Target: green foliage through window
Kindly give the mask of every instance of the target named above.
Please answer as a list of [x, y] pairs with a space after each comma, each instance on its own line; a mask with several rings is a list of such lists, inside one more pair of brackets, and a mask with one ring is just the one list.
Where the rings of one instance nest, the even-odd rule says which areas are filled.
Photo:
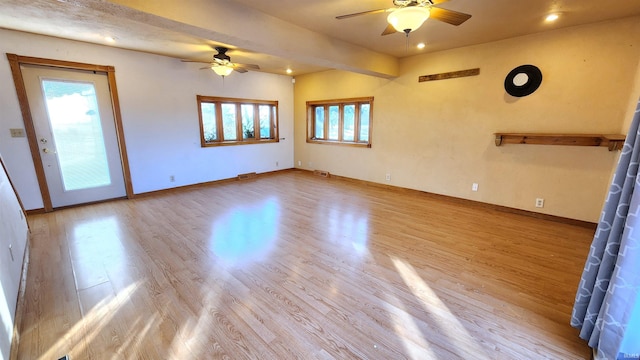
[[371, 147], [371, 112], [373, 104], [373, 97], [360, 98], [318, 101], [307, 101], [307, 142], [327, 143], [350, 144], [360, 146]]
[[277, 101], [270, 101], [212, 97], [198, 95], [197, 99], [199, 114], [201, 134], [201, 143], [202, 147], [209, 146], [243, 144], [270, 142], [278, 142]]

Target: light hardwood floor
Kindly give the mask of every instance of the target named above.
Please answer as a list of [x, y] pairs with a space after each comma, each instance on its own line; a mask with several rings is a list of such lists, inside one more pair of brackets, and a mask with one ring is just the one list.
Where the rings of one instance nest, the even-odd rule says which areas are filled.
[[415, 191], [385, 188], [334, 178], [324, 179], [302, 171], [286, 171], [245, 181], [223, 183], [127, 200], [115, 201], [31, 216], [31, 259], [26, 286], [18, 359], [56, 359], [68, 353], [72, 359], [333, 359], [586, 359], [590, 351], [569, 324], [574, 295], [594, 230], [485, 208]]

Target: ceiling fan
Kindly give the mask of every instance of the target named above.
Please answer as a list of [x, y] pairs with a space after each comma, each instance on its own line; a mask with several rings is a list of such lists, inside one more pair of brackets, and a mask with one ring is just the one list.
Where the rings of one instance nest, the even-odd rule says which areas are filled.
[[250, 64], [232, 63], [230, 57], [225, 53], [230, 50], [225, 47], [219, 46], [214, 48], [218, 53], [213, 56], [213, 61], [209, 62], [193, 60], [181, 60], [184, 62], [191, 62], [206, 63], [210, 65], [201, 69], [211, 69], [217, 74], [224, 77], [229, 75], [234, 70], [240, 73], [245, 73], [249, 70], [258, 70], [261, 68], [259, 66], [254, 64]]
[[388, 25], [381, 35], [386, 35], [401, 31], [407, 35], [421, 26], [426, 19], [431, 18], [456, 26], [460, 25], [469, 19], [472, 15], [441, 8], [435, 6], [450, 0], [393, 0], [394, 7], [382, 9], [372, 10], [338, 16], [335, 19], [344, 19], [362, 15], [382, 13], [390, 13], [387, 18]]

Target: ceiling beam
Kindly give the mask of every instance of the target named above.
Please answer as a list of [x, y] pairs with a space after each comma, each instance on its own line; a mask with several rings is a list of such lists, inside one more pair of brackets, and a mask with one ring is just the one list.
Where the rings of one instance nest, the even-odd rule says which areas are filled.
[[183, 33], [247, 50], [307, 64], [353, 72], [385, 78], [393, 78], [398, 76], [399, 68], [399, 60], [389, 55], [383, 54], [297, 26], [256, 10], [231, 1], [219, 0], [182, 0], [178, 3], [174, 0], [68, 0], [64, 2], [165, 29]]

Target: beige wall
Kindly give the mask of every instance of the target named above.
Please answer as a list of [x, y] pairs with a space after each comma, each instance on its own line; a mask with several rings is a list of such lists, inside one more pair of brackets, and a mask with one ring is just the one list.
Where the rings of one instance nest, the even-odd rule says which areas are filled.
[[[333, 174], [522, 209], [593, 222], [597, 221], [617, 155], [603, 147], [582, 147], [515, 145], [494, 146], [493, 132], [619, 133], [624, 126], [631, 99], [640, 96], [636, 76], [640, 54], [640, 19], [636, 17], [621, 20], [559, 30], [496, 42], [406, 58], [401, 63], [401, 75], [393, 81], [338, 71], [330, 71], [297, 77], [294, 91], [295, 165], [302, 168], [327, 170]], [[306, 101], [374, 95], [373, 145], [371, 149], [306, 143]], [[506, 94], [503, 87], [504, 78], [511, 69], [521, 64], [534, 64], [542, 70], [544, 80], [538, 91], [528, 97], [514, 98]], [[480, 76], [421, 83], [417, 81], [420, 75], [476, 68], [481, 68]], [[545, 198], [545, 207], [539, 210], [534, 206], [536, 198]], [[472, 182], [479, 182], [479, 192], [471, 192]], [[384, 181], [387, 173], [391, 174], [391, 181]]]
[[637, 62], [637, 70], [635, 76], [634, 85], [632, 90], [623, 124], [621, 128], [623, 133], [627, 132], [633, 118], [635, 112], [638, 106], [640, 94], [640, 57]]

